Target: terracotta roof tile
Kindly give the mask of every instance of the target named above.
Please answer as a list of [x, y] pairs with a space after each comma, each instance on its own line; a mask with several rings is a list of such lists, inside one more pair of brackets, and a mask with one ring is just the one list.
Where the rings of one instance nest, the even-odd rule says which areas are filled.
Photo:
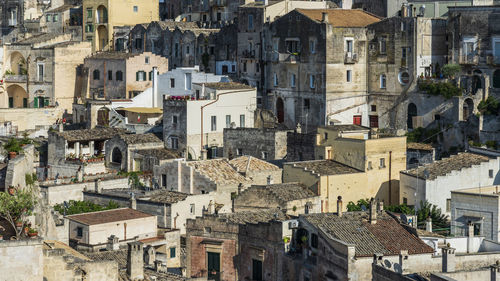
[[128, 144], [132, 144], [151, 143], [163, 143], [162, 140], [155, 135], [151, 133], [147, 134], [120, 134], [119, 137], [120, 138]]
[[328, 15], [328, 19], [330, 24], [335, 27], [363, 27], [380, 21], [381, 19], [376, 16], [361, 10], [349, 9], [297, 9], [298, 12], [303, 14], [308, 17], [316, 21], [322, 21], [322, 14], [327, 11]]
[[268, 222], [275, 220], [282, 221], [290, 219], [290, 217], [278, 209], [266, 209], [268, 210], [253, 211], [249, 211], [233, 213], [223, 214], [219, 214], [219, 218], [227, 220], [227, 222], [231, 223], [240, 224], [245, 224], [249, 223], [254, 224]]
[[308, 171], [311, 171], [318, 174], [323, 175], [347, 174], [352, 173], [363, 173], [359, 170], [341, 163], [337, 162], [333, 160], [314, 160], [310, 161], [295, 162], [291, 163], [294, 167], [298, 167]]
[[248, 167], [248, 171], [277, 171], [281, 169], [277, 166], [266, 161], [250, 156], [243, 156], [232, 159], [228, 162], [240, 172], [244, 172], [247, 171], [247, 167]]
[[256, 185], [249, 188], [242, 192], [252, 192], [259, 193], [264, 191], [269, 193], [274, 196], [278, 199], [285, 202], [302, 199], [309, 198], [317, 196], [316, 194], [301, 183], [295, 182], [290, 183], [285, 183], [265, 185]]
[[138, 150], [137, 153], [144, 156], [153, 156], [160, 160], [171, 159], [175, 159], [182, 158], [182, 155], [178, 151], [162, 148], [156, 148], [154, 149], [148, 149]]
[[407, 142], [407, 149], [418, 150], [425, 150], [432, 151], [433, 149], [432, 145], [424, 143]]
[[194, 161], [186, 162], [186, 165], [192, 167], [199, 173], [209, 178], [218, 184], [233, 184], [246, 183], [249, 181], [240, 174], [232, 167], [227, 159], [215, 159], [211, 160]]
[[154, 217], [153, 215], [147, 214], [143, 212], [128, 208], [119, 208], [121, 209], [116, 209], [96, 212], [81, 214], [67, 216], [68, 219], [84, 224], [89, 225], [94, 225], [127, 220], [143, 218], [150, 217]]
[[76, 142], [77, 141], [104, 140], [111, 139], [113, 136], [127, 132], [125, 129], [111, 128], [92, 128], [94, 129], [72, 130], [61, 132], [54, 132], [58, 135], [62, 137], [68, 141]]

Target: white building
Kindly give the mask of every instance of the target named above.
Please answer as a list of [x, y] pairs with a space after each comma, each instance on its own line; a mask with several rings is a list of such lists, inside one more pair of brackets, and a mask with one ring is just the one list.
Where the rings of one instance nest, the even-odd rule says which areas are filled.
[[163, 112], [163, 136], [167, 149], [178, 149], [184, 152], [187, 159], [198, 159], [203, 158], [202, 151], [208, 151], [208, 158], [222, 157], [223, 151], [223, 129], [231, 127], [233, 122], [235, 126], [253, 128], [254, 124], [254, 112], [256, 108], [256, 89], [244, 84], [229, 82], [222, 82], [218, 83], [205, 83], [193, 84], [191, 95], [183, 97], [173, 95], [165, 97]]
[[484, 150], [474, 149], [476, 152], [465, 152], [412, 169], [400, 172], [400, 202], [410, 205], [414, 204], [418, 207], [421, 201], [427, 201], [432, 204], [437, 205], [445, 213], [449, 215], [451, 210], [451, 191], [467, 188], [482, 186], [488, 186], [499, 183], [500, 179], [500, 154]]

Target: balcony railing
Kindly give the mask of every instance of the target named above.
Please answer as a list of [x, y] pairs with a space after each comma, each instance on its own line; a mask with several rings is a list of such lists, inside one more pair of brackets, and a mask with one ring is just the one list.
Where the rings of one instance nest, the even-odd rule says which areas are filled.
[[226, 0], [211, 0], [210, 3], [211, 6], [218, 7], [226, 6], [227, 2], [226, 4]]
[[352, 53], [348, 52], [345, 54], [344, 63], [347, 64], [353, 64], [357, 62], [358, 62], [358, 55], [356, 53]]
[[251, 50], [244, 50], [242, 54], [242, 57], [245, 58], [255, 58], [255, 50], [249, 51]]
[[20, 83], [28, 81], [27, 80], [27, 75], [5, 75], [5, 78], [4, 78], [6, 82]]
[[479, 55], [476, 55], [470, 54], [468, 55], [461, 55], [459, 58], [459, 64], [473, 65], [477, 65], [479, 61]]

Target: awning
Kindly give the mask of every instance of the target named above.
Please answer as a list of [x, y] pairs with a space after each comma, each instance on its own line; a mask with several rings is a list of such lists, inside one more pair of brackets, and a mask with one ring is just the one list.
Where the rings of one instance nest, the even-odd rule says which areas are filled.
[[118, 108], [115, 110], [121, 110], [129, 112], [138, 113], [148, 114], [146, 113], [154, 114], [161, 114], [163, 113], [162, 108], [158, 108], [140, 107], [129, 107], [127, 108]]

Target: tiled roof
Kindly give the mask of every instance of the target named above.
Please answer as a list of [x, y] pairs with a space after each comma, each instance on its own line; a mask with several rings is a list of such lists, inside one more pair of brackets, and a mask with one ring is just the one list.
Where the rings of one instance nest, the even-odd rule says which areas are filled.
[[182, 155], [178, 151], [162, 148], [156, 148], [154, 149], [150, 149], [138, 150], [137, 153], [144, 156], [153, 156], [160, 160], [171, 159], [175, 159], [182, 158]]
[[228, 162], [240, 172], [251, 171], [277, 171], [281, 169], [277, 166], [266, 161], [250, 156], [243, 156], [232, 159]]
[[240, 224], [245, 224], [249, 223], [253, 224], [269, 222], [274, 220], [281, 221], [290, 219], [290, 217], [282, 212], [281, 210], [277, 209], [266, 209], [268, 210], [249, 211], [233, 213], [219, 214], [219, 218], [227, 220], [227, 222], [231, 223]]
[[205, 87], [218, 90], [228, 90], [247, 89], [251, 90], [256, 88], [253, 87], [245, 84], [234, 82], [213, 82], [209, 83], [195, 83], [200, 85], [204, 84], [206, 86]]
[[89, 225], [94, 225], [127, 220], [143, 218], [150, 217], [154, 216], [143, 212], [128, 208], [119, 208], [121, 209], [116, 209], [96, 212], [80, 214], [67, 216], [68, 219], [84, 224]]
[[[118, 250], [114, 251], [90, 252], [84, 253], [86, 256], [94, 261], [115, 261], [118, 263], [119, 273], [119, 281], [131, 281], [126, 271], [127, 267], [127, 260], [128, 250]], [[156, 272], [148, 268], [144, 268], [144, 279], [142, 280], [149, 281], [155, 280], [160, 281], [183, 281], [188, 279], [186, 278], [172, 273], [160, 272]]]
[[218, 184], [234, 184], [245, 183], [249, 181], [240, 174], [232, 167], [227, 159], [215, 159], [211, 160], [194, 161], [186, 162], [186, 165], [192, 167], [199, 173], [206, 176]]
[[335, 161], [333, 160], [312, 160], [314, 161], [293, 162], [291, 165], [322, 175], [331, 175], [342, 174], [357, 173], [361, 173], [362, 171]]
[[433, 149], [432, 145], [424, 143], [407, 142], [407, 149], [418, 150], [425, 150], [432, 151]]
[[176, 203], [184, 200], [187, 198], [188, 194], [177, 192], [165, 190], [158, 190], [160, 191], [155, 191], [139, 198], [139, 199], [143, 200], [147, 200], [153, 202], [163, 203], [167, 204]]
[[61, 132], [56, 132], [56, 134], [62, 137], [68, 141], [73, 141], [71, 142], [79, 141], [102, 140], [111, 139], [114, 135], [125, 133], [126, 131], [125, 129], [111, 128], [95, 128], [93, 129], [73, 130]]
[[28, 38], [17, 41], [18, 42], [13, 43], [13, 45], [20, 44], [34, 44], [43, 42], [51, 40], [58, 37], [59, 36], [63, 35], [59, 33], [40, 33]]
[[316, 196], [314, 192], [309, 189], [301, 183], [295, 182], [287, 183], [273, 184], [258, 186], [253, 186], [242, 192], [259, 192], [259, 190], [264, 190], [269, 191], [273, 195], [280, 200], [285, 202], [302, 199], [314, 197]]
[[47, 13], [56, 13], [63, 12], [72, 8], [77, 8], [77, 6], [68, 4], [63, 4], [65, 5], [62, 5], [53, 9], [44, 12]]
[[387, 255], [398, 255], [401, 250], [408, 250], [408, 254], [413, 254], [434, 253], [433, 249], [408, 231], [395, 220], [385, 213], [379, 213], [375, 224], [371, 224], [368, 220], [369, 216], [367, 212], [346, 212], [340, 218], [337, 214], [331, 213], [324, 213], [301, 215], [307, 222], [323, 231], [333, 238], [340, 240], [346, 243], [355, 245], [355, 256], [371, 256], [376, 253]]
[[484, 162], [488, 162], [490, 158], [486, 156], [469, 152], [465, 152], [442, 159], [413, 169], [402, 171], [402, 173], [424, 179], [433, 180], [440, 176], [444, 176], [448, 174], [453, 171], [458, 171], [465, 168], [469, 168], [475, 165], [479, 165]]
[[334, 27], [363, 27], [380, 21], [381, 19], [378, 17], [362, 10], [348, 9], [295, 9], [299, 12], [313, 20], [322, 22], [322, 15], [324, 12], [328, 13], [328, 20], [330, 24]]
[[130, 144], [153, 143], [162, 143], [162, 140], [160, 139], [155, 135], [151, 133], [148, 134], [120, 134], [119, 136], [125, 143]]
[[136, 55], [138, 55], [133, 53], [129, 53], [118, 51], [101, 51], [103, 52], [98, 52], [88, 57], [90, 59], [127, 59]]

